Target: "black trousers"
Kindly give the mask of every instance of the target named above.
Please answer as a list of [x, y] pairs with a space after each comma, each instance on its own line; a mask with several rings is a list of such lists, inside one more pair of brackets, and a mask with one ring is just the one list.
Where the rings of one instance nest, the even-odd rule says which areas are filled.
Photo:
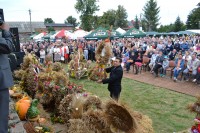
[[118, 100], [120, 96], [120, 92], [116, 91], [110, 91], [110, 97], [118, 102]]
[[9, 93], [8, 89], [4, 89], [0, 90], [0, 133], [8, 133], [8, 123], [9, 107]]
[[158, 69], [162, 67], [162, 65], [158, 64], [157, 63], [154, 67], [153, 71], [157, 74], [155, 75], [158, 75]]

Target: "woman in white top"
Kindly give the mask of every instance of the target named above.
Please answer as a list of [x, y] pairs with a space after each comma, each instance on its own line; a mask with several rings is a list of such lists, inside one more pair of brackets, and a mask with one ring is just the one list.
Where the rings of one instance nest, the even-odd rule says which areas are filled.
[[60, 53], [61, 49], [60, 51], [60, 46], [55, 46], [53, 52], [54, 50], [54, 61], [57, 62], [61, 60], [61, 51]]
[[43, 64], [45, 59], [45, 55], [46, 55], [45, 51], [42, 47], [39, 52], [40, 54], [40, 63], [42, 63]]

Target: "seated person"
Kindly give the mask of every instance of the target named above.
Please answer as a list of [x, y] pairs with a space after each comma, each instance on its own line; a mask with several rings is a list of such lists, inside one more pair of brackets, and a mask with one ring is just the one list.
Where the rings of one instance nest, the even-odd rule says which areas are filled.
[[134, 64], [134, 63], [138, 56], [138, 50], [133, 47], [132, 50], [131, 50], [129, 55], [130, 57], [126, 64], [126, 68], [127, 74], [129, 72], [130, 68], [131, 65]]
[[154, 65], [155, 67], [155, 61], [158, 55], [158, 51], [156, 50], [155, 50], [153, 55], [151, 57], [150, 64], [149, 62], [150, 72], [154, 71], [153, 70]]
[[156, 59], [154, 68], [153, 69], [155, 77], [158, 77], [158, 69], [162, 67], [163, 61], [164, 60], [163, 56], [163, 52], [161, 51], [159, 51], [159, 54]]
[[139, 74], [137, 73], [142, 70], [139, 69], [141, 69], [142, 63], [142, 54], [140, 53], [138, 53], [138, 57], [135, 61], [135, 70], [136, 70], [135, 74]]
[[164, 77], [166, 74], [166, 70], [169, 66], [169, 60], [167, 56], [164, 56], [164, 59], [161, 70], [160, 71], [160, 77]]
[[176, 57], [175, 63], [174, 74], [174, 81], [176, 82], [177, 81], [177, 77], [178, 77], [180, 72], [183, 71], [184, 67], [185, 61], [183, 58], [182, 54], [179, 54], [177, 59]]
[[184, 76], [184, 80], [188, 81], [189, 79], [188, 80], [189, 72], [190, 70], [192, 73], [193, 78], [197, 73], [197, 68], [199, 64], [199, 60], [196, 58], [196, 54], [195, 52], [192, 56], [192, 59], [187, 62], [187, 67], [183, 72]]
[[170, 52], [169, 55], [169, 60], [174, 60], [176, 56], [177, 52], [176, 49], [172, 49], [174, 50]]
[[194, 80], [193, 81], [193, 82], [197, 82], [195, 83], [200, 84], [200, 62], [199, 65], [197, 69], [197, 73]]

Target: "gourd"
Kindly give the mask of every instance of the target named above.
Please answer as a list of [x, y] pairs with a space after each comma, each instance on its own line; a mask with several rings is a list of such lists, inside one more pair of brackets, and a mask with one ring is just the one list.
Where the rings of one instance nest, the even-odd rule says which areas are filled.
[[30, 106], [30, 101], [29, 97], [24, 97], [21, 99], [17, 102], [16, 101], [15, 109], [17, 112], [20, 119], [21, 120], [25, 120], [25, 117], [28, 110]]

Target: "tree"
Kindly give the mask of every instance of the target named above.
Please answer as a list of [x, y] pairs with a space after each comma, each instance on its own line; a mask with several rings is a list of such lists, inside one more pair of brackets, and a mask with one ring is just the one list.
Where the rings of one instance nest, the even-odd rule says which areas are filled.
[[200, 3], [197, 4], [198, 7], [192, 10], [188, 16], [187, 18], [186, 25], [187, 29], [199, 29], [200, 27]]
[[52, 18], [45, 18], [44, 21], [45, 24], [50, 23], [55, 23]]
[[139, 21], [137, 15], [136, 15], [135, 19], [134, 26], [136, 29], [139, 29]]
[[99, 6], [97, 4], [96, 6], [97, 0], [77, 0], [76, 5], [75, 3], [75, 8], [79, 14], [80, 13], [81, 13], [80, 18], [81, 22], [81, 26], [84, 30], [89, 31], [92, 29], [92, 23], [93, 23], [92, 21], [94, 13], [99, 10]]
[[170, 24], [168, 25], [162, 25], [158, 28], [158, 32], [170, 32], [174, 31], [174, 24]]
[[53, 27], [47, 27], [49, 28], [47, 29], [49, 34], [51, 31], [55, 31]]
[[143, 9], [144, 12], [143, 17], [145, 23], [147, 27], [146, 27], [148, 31], [156, 31], [157, 27], [159, 24], [160, 16], [159, 18], [160, 7], [157, 7], [157, 2], [153, 0], [149, 0], [145, 5]]
[[108, 10], [108, 11], [103, 13], [103, 16], [100, 17], [99, 25], [100, 23], [99, 27], [100, 26], [107, 28], [109, 28], [112, 24], [114, 26], [115, 25], [116, 15], [116, 11], [114, 10]]
[[119, 27], [123, 28], [127, 27], [127, 21], [128, 23], [127, 18], [128, 16], [126, 10], [123, 6], [119, 5], [118, 4], [118, 8], [116, 12], [116, 16], [115, 27]]
[[65, 24], [68, 23], [72, 24], [74, 27], [74, 28], [79, 24], [75, 21], [77, 21], [77, 19], [71, 16], [68, 16], [66, 20], [65, 19]]
[[182, 26], [184, 25], [181, 21], [179, 15], [176, 19], [175, 23], [174, 24], [174, 32], [177, 32], [182, 30]]

